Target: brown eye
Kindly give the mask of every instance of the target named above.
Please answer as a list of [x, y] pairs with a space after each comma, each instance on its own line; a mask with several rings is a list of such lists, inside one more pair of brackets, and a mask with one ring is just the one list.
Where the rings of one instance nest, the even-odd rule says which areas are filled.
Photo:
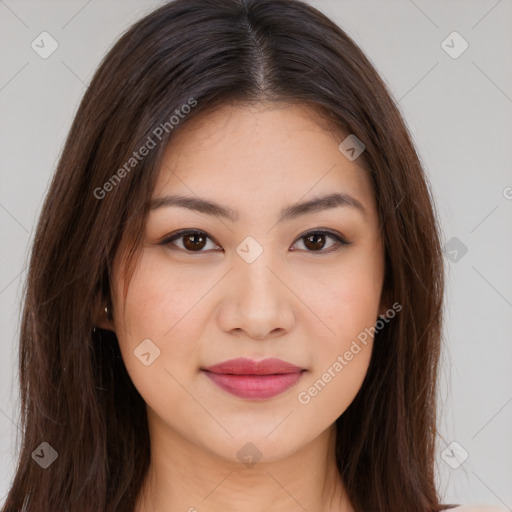
[[[197, 253], [210, 252], [206, 250], [203, 250], [211, 239], [205, 232], [199, 231], [190, 230], [186, 231], [180, 231], [163, 240], [160, 244], [161, 245], [169, 246], [169, 248], [173, 249], [177, 248], [189, 253], [193, 252]], [[219, 247], [214, 244], [213, 243], [213, 248]]]
[[305, 242], [304, 243], [307, 248], [314, 251], [320, 250], [324, 247], [325, 243], [325, 235], [322, 233], [314, 233], [304, 237]]
[[[207, 246], [209, 241], [213, 246], [209, 249], [220, 249], [205, 232], [196, 230], [184, 230], [175, 233], [163, 240], [160, 245], [169, 246], [170, 249], [178, 249], [190, 253], [197, 253], [212, 252], [209, 250], [203, 250]], [[328, 231], [322, 230], [318, 230], [307, 233], [299, 238], [296, 243], [302, 242], [306, 252], [311, 252], [320, 254], [334, 252], [341, 246], [348, 246], [352, 242], [347, 242], [341, 235]], [[333, 241], [330, 245], [327, 241], [329, 239]]]
[[[307, 252], [329, 253], [337, 250], [341, 246], [347, 246], [351, 244], [351, 242], [347, 242], [343, 237], [335, 233], [329, 231], [319, 230], [317, 231], [312, 231], [301, 236], [298, 240], [302, 242]], [[325, 244], [327, 239], [335, 240], [329, 245]]]
[[182, 236], [184, 246], [187, 250], [194, 251], [203, 249], [206, 243], [206, 237], [201, 234], [195, 233], [190, 234]]

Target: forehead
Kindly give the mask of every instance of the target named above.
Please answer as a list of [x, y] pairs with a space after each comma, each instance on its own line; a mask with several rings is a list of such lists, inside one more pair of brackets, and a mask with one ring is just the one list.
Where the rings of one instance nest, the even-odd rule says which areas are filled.
[[338, 146], [345, 136], [329, 129], [315, 111], [308, 106], [284, 104], [260, 104], [256, 105], [227, 105], [186, 122], [174, 135], [166, 149], [153, 196], [158, 197], [166, 194], [177, 193], [208, 198], [231, 205], [237, 210], [245, 210], [257, 214], [264, 203], [268, 209], [274, 204], [287, 204], [334, 192], [341, 192], [356, 198], [371, 212], [375, 209], [374, 193], [366, 170], [356, 161], [350, 161], [339, 151]]

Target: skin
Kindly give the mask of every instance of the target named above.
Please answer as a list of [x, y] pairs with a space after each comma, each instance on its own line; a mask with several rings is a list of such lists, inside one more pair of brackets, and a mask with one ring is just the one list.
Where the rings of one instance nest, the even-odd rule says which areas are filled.
[[[307, 404], [299, 403], [298, 393], [309, 389], [366, 328], [372, 327], [389, 306], [381, 301], [384, 275], [384, 252], [374, 194], [366, 171], [355, 161], [350, 161], [337, 149], [344, 136], [328, 131], [308, 106], [259, 104], [255, 106], [227, 106], [187, 122], [167, 147], [153, 198], [174, 194], [205, 198], [237, 210], [239, 217], [234, 221], [176, 206], [153, 209], [149, 215], [143, 251], [125, 297], [122, 275], [123, 243], [114, 262], [112, 291], [113, 323], [103, 317], [102, 326], [116, 332], [128, 373], [147, 404], [152, 456], [149, 474], [136, 508], [137, 512], [184, 511], [214, 512], [255, 511], [353, 511], [335, 466], [335, 421], [354, 399], [367, 372], [373, 341], [370, 335], [367, 345]], [[274, 356], [306, 369], [297, 385], [273, 398], [255, 401], [236, 397], [217, 387], [199, 368], [237, 357], [260, 359]], [[338, 206], [277, 223], [281, 208], [337, 191], [348, 194], [363, 204], [366, 214], [350, 206]], [[184, 236], [165, 246], [158, 244], [167, 235], [184, 228], [204, 231], [209, 237], [201, 252], [186, 252]], [[316, 250], [303, 236], [321, 228], [337, 232], [352, 244], [343, 247], [327, 234]], [[161, 354], [147, 367], [133, 353], [142, 340], [150, 338]], [[264, 252], [250, 264], [235, 251], [248, 235], [255, 239]], [[249, 468], [236, 455], [249, 442], [258, 448], [262, 458]]]

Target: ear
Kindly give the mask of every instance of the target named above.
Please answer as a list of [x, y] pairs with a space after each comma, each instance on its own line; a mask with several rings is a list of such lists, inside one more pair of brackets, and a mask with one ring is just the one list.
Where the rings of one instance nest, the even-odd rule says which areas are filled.
[[[101, 329], [115, 331], [114, 323], [112, 317], [112, 308], [110, 300], [105, 300], [101, 293], [98, 293], [95, 299], [93, 307], [92, 315], [92, 320], [94, 327], [101, 328]], [[105, 308], [109, 307], [108, 308], [108, 315]]]

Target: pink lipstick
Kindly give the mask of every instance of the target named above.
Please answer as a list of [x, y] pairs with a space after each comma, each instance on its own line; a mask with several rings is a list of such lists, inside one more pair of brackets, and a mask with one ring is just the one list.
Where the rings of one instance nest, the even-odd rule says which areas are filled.
[[216, 384], [222, 389], [242, 398], [253, 399], [263, 399], [270, 398], [282, 393], [298, 382], [305, 369], [275, 358], [270, 358], [259, 361], [243, 358], [232, 359], [209, 367], [200, 368], [204, 373]]

